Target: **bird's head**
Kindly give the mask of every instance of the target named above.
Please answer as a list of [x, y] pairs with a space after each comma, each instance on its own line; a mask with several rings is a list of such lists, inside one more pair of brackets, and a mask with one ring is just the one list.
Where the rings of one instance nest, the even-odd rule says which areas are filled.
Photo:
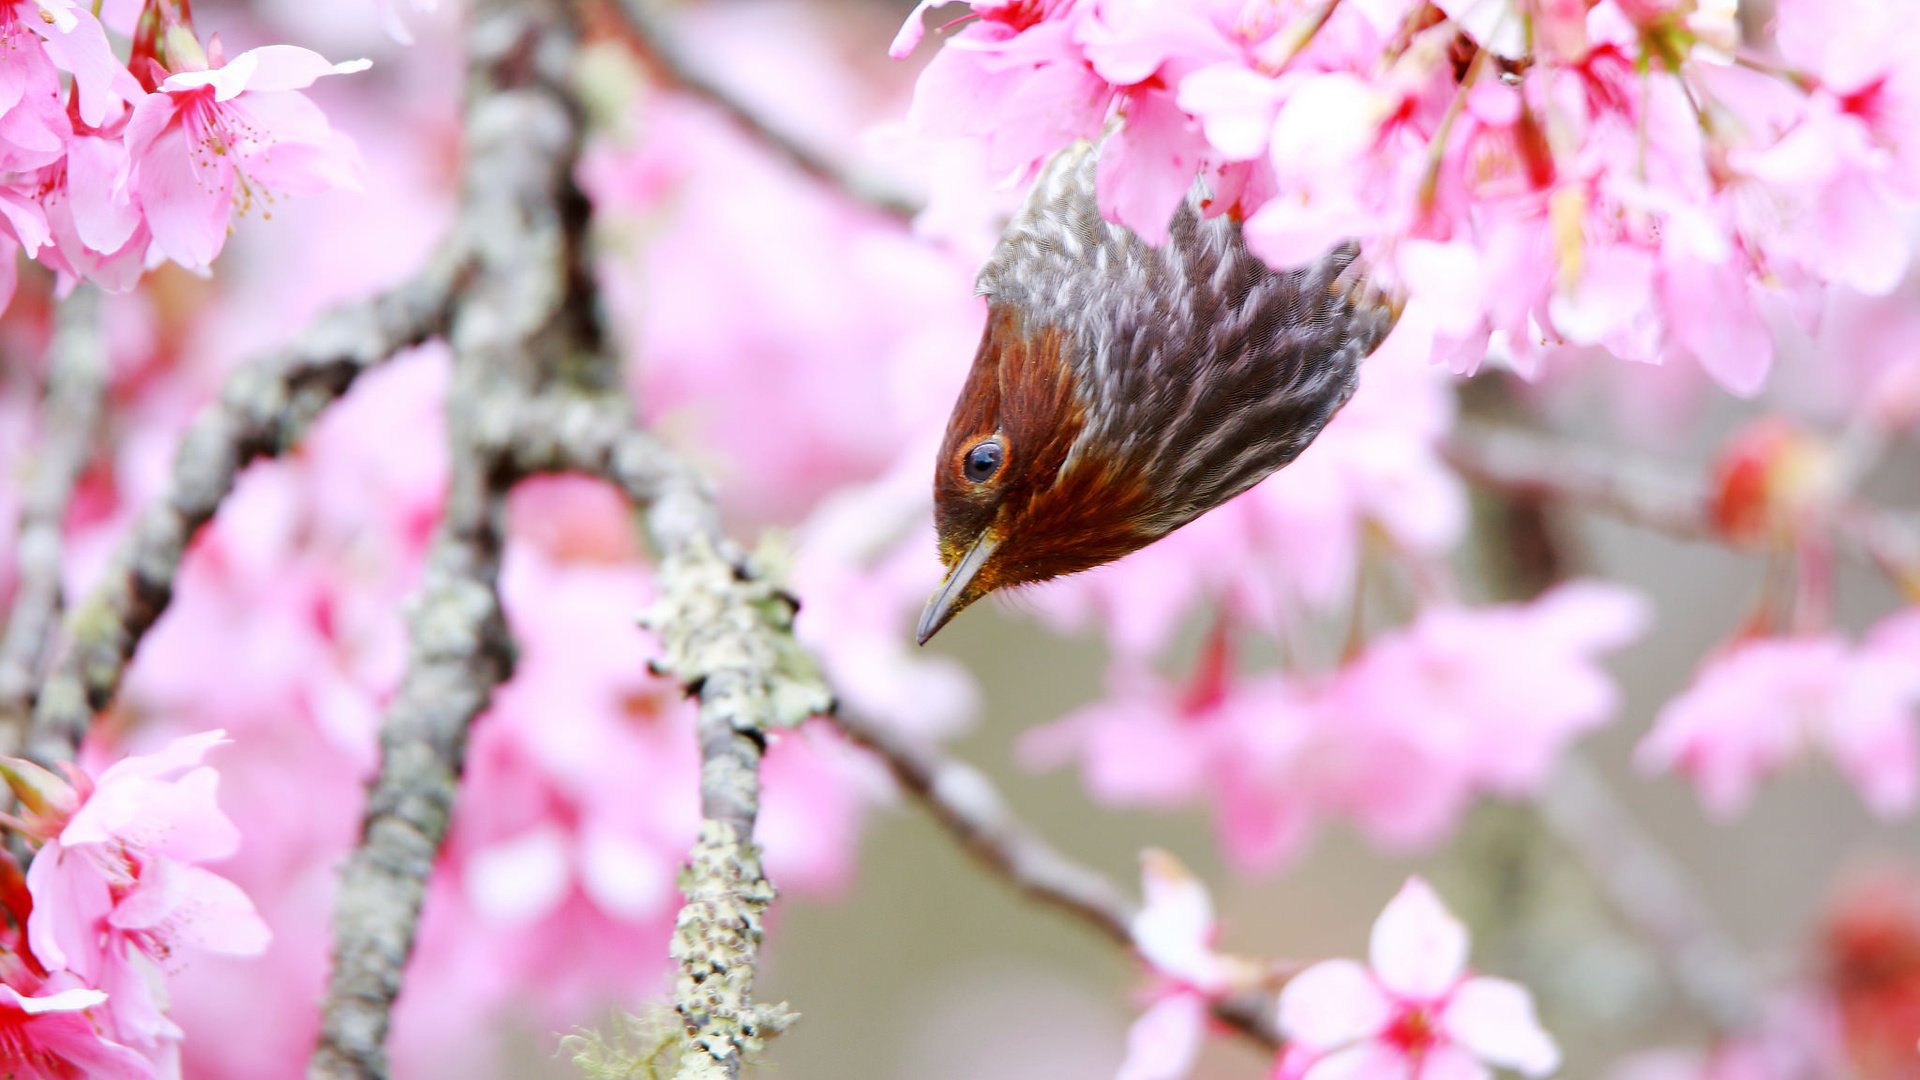
[[1236, 219], [1206, 215], [1199, 185], [1175, 214], [1166, 243], [1154, 247], [1101, 215], [1095, 190], [1096, 152], [1083, 144], [1050, 162], [979, 276], [989, 315], [979, 350], [949, 421], [936, 465], [933, 508], [946, 577], [922, 613], [915, 636], [923, 644], [959, 611], [990, 592], [1088, 569], [1147, 545], [1250, 487], [1300, 454], [1352, 393], [1357, 365], [1391, 327], [1395, 307], [1365, 284], [1348, 244], [1299, 269], [1276, 272], [1248, 251]]
[[950, 420], [936, 466], [934, 507], [939, 548], [948, 575], [922, 614], [916, 636], [922, 644], [959, 611], [990, 592], [1079, 571], [1118, 558], [1159, 536], [1141, 517], [1148, 477], [1135, 460], [1111, 453], [1089, 435], [1085, 401], [1065, 351], [1077, 347], [1069, 331], [1057, 326], [1030, 326], [1017, 308], [995, 308], [973, 367]]

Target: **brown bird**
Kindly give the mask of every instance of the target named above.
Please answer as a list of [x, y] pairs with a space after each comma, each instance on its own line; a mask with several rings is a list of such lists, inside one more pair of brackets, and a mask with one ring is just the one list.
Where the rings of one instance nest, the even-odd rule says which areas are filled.
[[919, 618], [916, 638], [923, 644], [962, 609], [989, 592], [1092, 568], [1143, 547], [1249, 488], [1299, 455], [1353, 392], [1358, 364], [1385, 336], [1396, 317], [1395, 304], [1364, 281], [1351, 244], [1336, 248], [1304, 268], [1276, 273], [1248, 250], [1234, 215], [1203, 216], [1204, 186], [1198, 183], [1173, 218], [1168, 243], [1153, 248], [1127, 228], [1103, 220], [1094, 195], [1096, 149], [1083, 143], [1050, 161], [977, 279], [990, 311], [985, 333], [950, 420], [936, 464], [934, 494], [938, 543], [948, 573]]

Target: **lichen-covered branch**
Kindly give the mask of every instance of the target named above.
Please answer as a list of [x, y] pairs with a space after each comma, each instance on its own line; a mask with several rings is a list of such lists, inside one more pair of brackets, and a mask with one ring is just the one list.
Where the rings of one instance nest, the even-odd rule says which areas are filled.
[[230, 493], [241, 470], [256, 458], [279, 455], [295, 444], [325, 407], [343, 395], [362, 372], [441, 332], [465, 262], [462, 252], [444, 249], [421, 275], [390, 291], [324, 314], [278, 351], [238, 369], [228, 380], [219, 399], [193, 420], [177, 452], [167, 490], [138, 517], [92, 592], [71, 609], [66, 618], [67, 647], [41, 689], [26, 750], [42, 762], [71, 759], [94, 714], [109, 703], [137, 646], [171, 600], [174, 579], [187, 546]]
[[690, 59], [656, 10], [657, 0], [614, 0], [630, 40], [668, 83], [722, 111], [736, 125], [800, 171], [855, 201], [892, 218], [910, 222], [922, 208], [913, 200], [855, 172], [767, 118], [708, 75]]
[[809, 656], [790, 633], [795, 604], [723, 535], [710, 492], [698, 473], [634, 421], [628, 402], [614, 394], [560, 390], [520, 401], [506, 435], [515, 471], [572, 471], [607, 479], [645, 511], [646, 528], [658, 554], [659, 601], [643, 617], [663, 643], [656, 672], [677, 679], [698, 702], [696, 737], [700, 752], [702, 827], [680, 882], [686, 899], [677, 920], [671, 951], [679, 967], [673, 1002], [685, 1027], [686, 1043], [675, 1056], [682, 1080], [738, 1076], [746, 1063], [794, 1018], [784, 1004], [760, 1005], [752, 997], [764, 916], [776, 893], [762, 872], [759, 847], [752, 837], [760, 800], [759, 768], [769, 732], [831, 709], [832, 701]]
[[578, 40], [570, 6], [562, 0], [495, 0], [476, 4], [471, 16], [466, 178], [457, 235], [474, 259], [471, 279], [456, 297], [448, 334], [454, 353], [454, 376], [447, 403], [451, 471], [448, 508], [431, 550], [426, 581], [409, 619], [409, 659], [400, 689], [383, 718], [380, 769], [369, 796], [360, 843], [347, 862], [335, 908], [333, 963], [310, 1078], [374, 1080], [387, 1076], [385, 1044], [391, 1013], [412, 948], [428, 879], [452, 814], [470, 726], [510, 670], [512, 650], [496, 589], [506, 493], [519, 474], [509, 443], [520, 402], [541, 387], [576, 380], [605, 381], [575, 368], [575, 356], [591, 356], [598, 343], [588, 291], [582, 286], [584, 203], [570, 180], [582, 138], [577, 109], [565, 89]]
[[793, 1019], [786, 1006], [755, 1004], [752, 994], [764, 915], [776, 893], [761, 871], [759, 847], [752, 836], [760, 797], [759, 766], [770, 730], [794, 725], [831, 707], [831, 699], [790, 629], [796, 604], [744, 563], [723, 558], [712, 537], [700, 533], [677, 535], [678, 522], [654, 522], [652, 530], [664, 553], [659, 570], [661, 598], [643, 621], [661, 637], [663, 652], [656, 669], [681, 681], [698, 699], [697, 737], [701, 762], [702, 829], [681, 880], [685, 901], [676, 921], [671, 953], [680, 967], [674, 990], [674, 1004], [686, 1024], [692, 1053], [683, 1056], [678, 1076], [685, 1080], [738, 1077], [744, 1064]]
[[428, 878], [452, 813], [470, 722], [488, 703], [493, 688], [510, 673], [511, 649], [496, 590], [504, 503], [503, 493], [488, 484], [485, 458], [475, 454], [457, 467], [446, 516], [431, 549], [423, 588], [409, 616], [409, 661], [403, 683], [382, 720], [380, 771], [369, 797], [361, 841], [344, 868], [333, 917], [335, 944], [319, 1045], [307, 1070], [311, 1078], [370, 1080], [387, 1076], [385, 1049], [391, 1011], [413, 943]]
[[[1024, 895], [1068, 914], [1124, 949], [1137, 951], [1131, 928], [1139, 909], [1132, 897], [1099, 871], [1078, 862], [1049, 844], [1011, 812], [989, 779], [971, 766], [947, 756], [930, 745], [912, 742], [859, 715], [841, 710], [832, 719], [851, 739], [875, 753], [907, 792], [975, 859]], [[1271, 999], [1249, 993], [1214, 1003], [1215, 1020], [1268, 1050], [1278, 1050], [1282, 1040], [1275, 1023]]]
[[681, 880], [685, 902], [676, 920], [671, 952], [679, 967], [672, 998], [687, 1030], [688, 1051], [680, 1056], [680, 1080], [733, 1079], [794, 1017], [784, 1004], [756, 1004], [753, 993], [764, 915], [776, 893], [762, 872], [759, 847], [753, 836], [760, 798], [759, 767], [770, 730], [791, 725], [832, 707], [824, 686], [790, 632], [795, 603], [766, 580], [718, 534], [717, 517], [696, 478], [635, 432], [600, 456], [614, 479], [648, 508], [648, 530], [660, 552], [660, 600], [643, 620], [662, 637], [658, 672], [676, 678], [698, 699], [697, 739], [701, 763], [701, 831]]
[[17, 547], [18, 587], [0, 642], [0, 742], [11, 755], [26, 738], [37, 684], [61, 606], [62, 525], [72, 492], [89, 458], [98, 429], [107, 375], [106, 343], [100, 325], [99, 294], [83, 284], [59, 304], [49, 349], [47, 386], [41, 418], [42, 441], [23, 485], [24, 493]]

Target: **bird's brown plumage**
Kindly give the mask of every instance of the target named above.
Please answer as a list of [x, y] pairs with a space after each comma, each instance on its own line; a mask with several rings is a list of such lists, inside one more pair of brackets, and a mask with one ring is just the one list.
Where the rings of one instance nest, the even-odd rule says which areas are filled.
[[1276, 273], [1247, 250], [1237, 220], [1205, 216], [1200, 184], [1174, 216], [1166, 245], [1151, 247], [1128, 229], [1102, 220], [1094, 191], [1096, 150], [1084, 145], [1064, 152], [1047, 166], [979, 277], [989, 307], [989, 322], [941, 446], [933, 487], [940, 552], [949, 574], [921, 617], [917, 635], [922, 643], [957, 612], [987, 592], [1091, 568], [1136, 550], [1245, 490], [1301, 453], [1352, 392], [1359, 361], [1383, 339], [1394, 319], [1393, 305], [1360, 277], [1353, 247], [1338, 247], [1304, 268]]

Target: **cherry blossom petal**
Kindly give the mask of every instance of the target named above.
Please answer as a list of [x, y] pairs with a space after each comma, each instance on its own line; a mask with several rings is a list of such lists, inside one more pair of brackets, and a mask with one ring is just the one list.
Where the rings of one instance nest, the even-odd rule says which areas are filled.
[[1128, 123], [1112, 134], [1103, 146], [1096, 168], [1096, 187], [1103, 216], [1132, 228], [1148, 244], [1165, 244], [1172, 215], [1191, 190], [1199, 168], [1198, 143], [1191, 121], [1166, 93], [1150, 92], [1135, 95], [1127, 106]]
[[1276, 81], [1234, 61], [1204, 67], [1182, 79], [1176, 96], [1179, 107], [1199, 119], [1206, 138], [1226, 161], [1252, 161], [1265, 153], [1276, 112], [1283, 95]]
[[296, 46], [281, 44], [250, 49], [234, 57], [226, 65], [208, 70], [182, 72], [171, 75], [161, 84], [162, 90], [170, 92], [188, 91], [212, 86], [216, 102], [230, 101], [245, 92], [300, 91], [324, 76], [356, 73], [371, 67], [371, 60], [361, 59], [332, 63], [316, 52]]
[[1115, 1080], [1178, 1080], [1190, 1072], [1199, 1055], [1208, 1018], [1207, 1004], [1200, 995], [1182, 992], [1169, 995], [1156, 1002], [1133, 1023], [1128, 1031], [1126, 1053]]
[[65, 4], [54, 5], [43, 2], [40, 7], [54, 16], [51, 23], [41, 19], [24, 20], [42, 36], [47, 55], [57, 66], [73, 75], [80, 117], [90, 127], [98, 128], [106, 121], [109, 111], [121, 103], [137, 101], [144, 95], [140, 85], [117, 57], [99, 21], [88, 11]]
[[158, 251], [189, 269], [208, 267], [224, 245], [232, 206], [233, 164], [223, 157], [217, 164], [201, 165], [185, 127], [179, 122], [173, 94], [150, 94], [136, 106], [125, 137], [134, 162], [133, 189], [145, 215]]
[[1374, 971], [1387, 991], [1415, 1000], [1438, 999], [1457, 983], [1465, 969], [1469, 943], [1466, 927], [1447, 910], [1433, 890], [1421, 879], [1413, 876], [1385, 908], [1373, 927], [1369, 957]]
[[124, 187], [128, 163], [126, 144], [120, 140], [77, 135], [67, 146], [67, 182], [75, 229], [80, 241], [95, 252], [109, 254], [119, 251], [139, 228], [143, 218]]
[[239, 847], [239, 832], [219, 809], [217, 801], [218, 773], [210, 767], [201, 766], [176, 779], [160, 779], [136, 775], [102, 776], [95, 791], [79, 809], [61, 835], [61, 842], [69, 847], [116, 842], [193, 862], [225, 858]]
[[1527, 54], [1527, 17], [1512, 0], [1436, 0], [1436, 6], [1467, 34], [1489, 51], [1506, 59], [1519, 59]]
[[1163, 973], [1188, 982], [1203, 990], [1215, 989], [1219, 966], [1209, 945], [1215, 928], [1211, 901], [1203, 883], [1175, 858], [1163, 851], [1150, 849], [1141, 854], [1144, 905], [1130, 927], [1135, 945], [1144, 959]]
[[27, 925], [27, 940], [34, 955], [48, 970], [70, 970], [89, 980], [98, 980], [103, 959], [99, 950], [100, 928], [114, 904], [109, 883], [97, 864], [85, 854], [54, 843], [43, 848], [27, 867], [26, 882], [35, 903]]
[[1501, 978], [1475, 977], [1457, 988], [1438, 1021], [1446, 1035], [1486, 1062], [1541, 1078], [1559, 1069], [1560, 1055], [1557, 1045], [1538, 1023], [1530, 993], [1518, 984]]
[[924, 17], [929, 10], [948, 2], [948, 0], [920, 0], [907, 17], [889, 47], [889, 56], [897, 60], [905, 58], [913, 52], [925, 35]]
[[245, 893], [230, 881], [203, 868], [161, 859], [148, 863], [135, 889], [116, 905], [107, 923], [121, 930], [166, 930], [169, 940], [224, 955], [249, 956], [264, 952], [272, 936]]
[[1418, 1075], [1419, 1080], [1491, 1080], [1492, 1072], [1485, 1063], [1462, 1047], [1451, 1045], [1440, 1045], [1432, 1048], [1422, 1058]]
[[565, 899], [572, 882], [570, 838], [555, 825], [542, 825], [504, 842], [493, 844], [469, 857], [465, 881], [468, 901], [485, 920], [507, 926], [525, 926], [551, 915]]
[[1424, 1074], [1416, 1070], [1414, 1062], [1399, 1050], [1375, 1041], [1368, 1041], [1328, 1055], [1313, 1063], [1302, 1075], [1301, 1080], [1423, 1080]]
[[1330, 960], [1313, 965], [1288, 980], [1278, 999], [1278, 1025], [1290, 1041], [1314, 1050], [1331, 1051], [1380, 1032], [1392, 1017], [1393, 1005], [1364, 966], [1352, 960]]

